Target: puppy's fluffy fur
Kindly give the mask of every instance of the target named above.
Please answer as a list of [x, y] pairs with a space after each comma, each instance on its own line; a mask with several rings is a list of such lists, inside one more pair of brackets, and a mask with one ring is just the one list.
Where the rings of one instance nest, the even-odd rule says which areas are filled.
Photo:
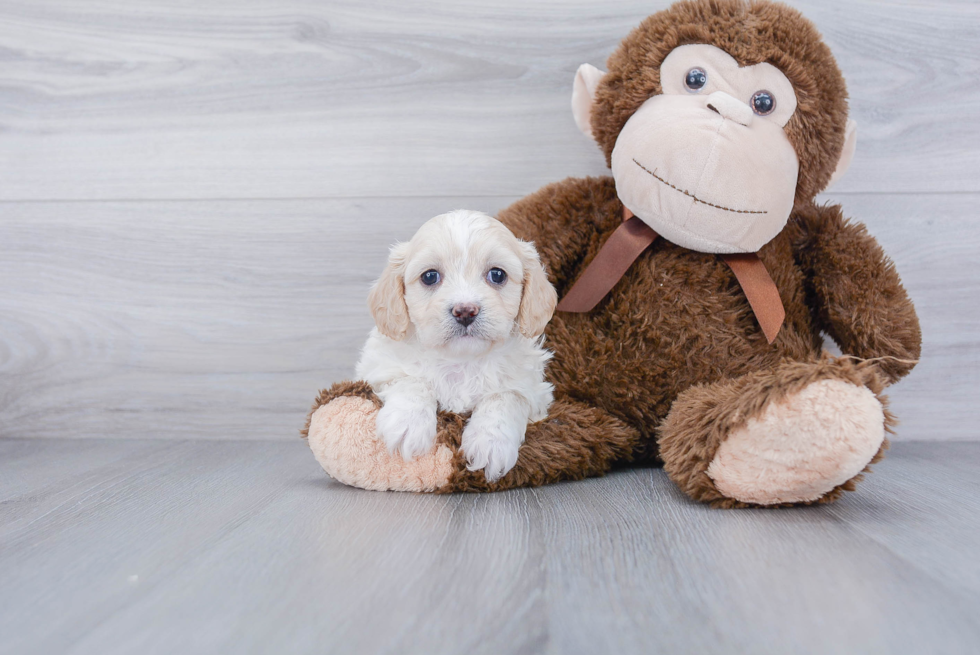
[[547, 278], [533, 245], [519, 240], [497, 220], [480, 212], [456, 211], [429, 219], [409, 242], [393, 245], [386, 269], [369, 293], [369, 305], [376, 323], [363, 350], [356, 374], [369, 383], [384, 403], [377, 417], [378, 434], [392, 451], [398, 451], [406, 459], [426, 453], [435, 445], [437, 409], [471, 414], [461, 439], [470, 470], [483, 469], [487, 480], [496, 481], [515, 465], [528, 422], [544, 419], [552, 399], [552, 385], [544, 381], [545, 366], [552, 354], [542, 347], [543, 332], [554, 311], [558, 296]]

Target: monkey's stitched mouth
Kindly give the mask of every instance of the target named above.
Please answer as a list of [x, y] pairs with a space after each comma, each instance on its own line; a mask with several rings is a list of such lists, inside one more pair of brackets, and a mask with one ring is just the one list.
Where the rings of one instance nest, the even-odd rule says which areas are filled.
[[665, 185], [691, 198], [696, 202], [715, 208], [730, 212], [745, 214], [767, 214], [767, 211], [747, 210], [742, 210], [729, 208], [705, 201], [697, 197], [688, 191], [677, 187], [655, 173], [655, 171], [651, 171], [641, 164], [634, 158], [633, 161], [637, 166]]

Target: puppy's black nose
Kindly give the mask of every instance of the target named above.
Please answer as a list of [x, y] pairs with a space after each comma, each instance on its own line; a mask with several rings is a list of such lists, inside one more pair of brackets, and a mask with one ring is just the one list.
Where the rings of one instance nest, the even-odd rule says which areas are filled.
[[481, 308], [475, 304], [465, 303], [455, 305], [452, 310], [452, 314], [457, 322], [464, 326], [468, 326], [473, 323]]

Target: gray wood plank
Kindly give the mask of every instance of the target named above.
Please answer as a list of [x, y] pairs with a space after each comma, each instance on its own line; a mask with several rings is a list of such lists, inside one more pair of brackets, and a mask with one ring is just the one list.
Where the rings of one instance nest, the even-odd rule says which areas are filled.
[[[570, 485], [556, 487], [542, 527], [549, 545], [549, 614], [558, 652], [882, 653], [915, 652], [970, 652], [980, 631], [975, 621], [978, 599], [976, 586], [964, 591], [938, 581], [915, 560], [952, 554], [949, 565], [955, 567], [968, 557], [978, 523], [970, 517], [966, 526], [929, 533], [905, 558], [892, 551], [890, 540], [872, 541], [852, 524], [851, 497], [833, 509], [815, 508], [787, 510], [713, 511], [686, 500], [659, 469], [618, 476], [614, 484], [596, 479], [585, 493]], [[899, 444], [897, 462], [884, 462], [874, 474], [887, 486], [896, 473], [920, 476], [922, 471], [904, 465]], [[894, 531], [910, 530], [905, 514], [892, 513], [886, 521]], [[956, 495], [933, 494], [931, 500], [939, 506], [959, 502]], [[945, 549], [936, 549], [936, 541], [956, 538], [968, 531], [967, 539]], [[890, 497], [860, 490], [856, 498], [881, 502]], [[977, 444], [969, 444], [975, 472]], [[962, 476], [948, 484], [963, 487]]]
[[[597, 174], [605, 171], [599, 152], [575, 128], [568, 108], [572, 76], [580, 62], [601, 65], [619, 40], [646, 15], [669, 4], [666, 0], [610, 3], [570, 0], [557, 6], [508, 0], [439, 4], [400, 0], [360, 2], [292, 0], [162, 4], [113, 0], [6, 0], [0, 7], [0, 199], [288, 198], [423, 195], [521, 195], [566, 175]], [[850, 83], [853, 112], [861, 127], [857, 159], [839, 191], [980, 191], [980, 124], [974, 118], [980, 95], [980, 6], [971, 1], [910, 2], [794, 1], [823, 31]]]
[[[9, 527], [11, 502], [32, 496], [30, 487], [9, 494], [7, 473], [26, 465], [61, 471], [58, 493], [74, 494], [56, 508], [40, 507], [17, 530], [0, 532], [0, 652], [35, 653], [371, 652], [724, 653], [929, 652], [970, 653], [979, 637], [980, 586], [973, 548], [980, 530], [976, 482], [980, 467], [980, 443], [898, 444], [861, 489], [836, 505], [788, 510], [714, 511], [684, 499], [659, 469], [627, 471], [596, 480], [490, 495], [438, 496], [366, 492], [345, 487], [326, 478], [302, 443], [171, 442], [140, 465], [129, 441], [0, 441], [0, 528]], [[77, 456], [101, 451], [107, 463], [101, 478], [80, 484], [90, 470], [68, 475]]]
[[962, 559], [966, 545], [975, 550], [977, 520], [973, 515], [976, 499], [980, 497], [980, 478], [977, 474], [977, 448], [971, 443], [949, 443], [935, 449], [935, 444], [919, 442], [897, 445], [881, 468], [887, 475], [868, 475], [861, 493], [848, 496], [847, 502], [831, 507], [831, 513], [849, 524], [854, 529], [884, 545], [904, 562], [924, 571], [947, 586], [970, 594], [980, 590], [980, 560], [975, 557]]
[[[62, 652], [96, 626], [106, 616], [127, 606], [142, 594], [138, 578], [157, 583], [186, 563], [188, 557], [235, 531], [248, 516], [256, 512], [292, 481], [298, 460], [287, 457], [272, 457], [246, 444], [229, 444], [223, 449], [202, 448], [192, 442], [181, 442], [138, 462], [121, 462], [99, 480], [70, 485], [71, 496], [55, 510], [42, 513], [0, 536], [0, 589], [0, 618], [4, 643], [1, 652]], [[21, 629], [25, 616], [48, 616], [59, 625], [52, 631], [39, 624], [33, 634]], [[62, 467], [70, 467], [74, 447], [59, 453]], [[104, 452], [112, 457], [115, 447]], [[5, 515], [9, 500], [3, 504]]]
[[94, 488], [109, 482], [117, 482], [126, 476], [145, 471], [157, 457], [176, 448], [173, 441], [154, 440], [121, 440], [118, 445], [108, 449], [98, 440], [79, 440], [79, 447], [70, 448], [70, 459], [65, 459], [63, 443], [59, 440], [0, 440], [0, 458], [3, 474], [0, 484], [0, 503], [3, 507], [0, 525], [0, 540], [28, 528], [48, 515], [60, 511], [87, 494]]
[[[350, 375], [371, 323], [364, 301], [370, 281], [380, 273], [391, 241], [408, 238], [425, 219], [452, 208], [467, 207], [494, 212], [512, 200], [507, 198], [384, 198], [308, 201], [7, 203], [0, 206], [0, 277], [6, 284], [0, 299], [0, 437], [141, 437], [235, 439], [293, 439], [316, 390]], [[973, 439], [980, 416], [975, 400], [980, 384], [980, 343], [977, 332], [980, 273], [974, 263], [980, 237], [975, 215], [978, 195], [842, 195], [826, 198], [843, 203], [847, 214], [865, 220], [897, 263], [922, 319], [925, 342], [922, 362], [912, 375], [889, 393], [902, 423], [897, 439]]]

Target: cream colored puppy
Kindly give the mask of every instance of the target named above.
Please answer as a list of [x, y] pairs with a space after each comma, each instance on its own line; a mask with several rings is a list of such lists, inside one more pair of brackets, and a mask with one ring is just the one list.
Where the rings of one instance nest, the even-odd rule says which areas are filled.
[[369, 305], [377, 325], [368, 338], [356, 370], [358, 376], [368, 382], [384, 404], [377, 416], [377, 431], [390, 450], [407, 459], [429, 452], [435, 446], [437, 409], [471, 414], [462, 434], [462, 448], [471, 470], [483, 469], [488, 480], [497, 480], [515, 465], [528, 422], [544, 419], [552, 399], [552, 385], [544, 381], [544, 370], [552, 354], [542, 347], [542, 335], [558, 300], [532, 244], [518, 240], [500, 221], [480, 212], [460, 210], [438, 216], [425, 223], [409, 242], [393, 245], [386, 269], [369, 293]]

